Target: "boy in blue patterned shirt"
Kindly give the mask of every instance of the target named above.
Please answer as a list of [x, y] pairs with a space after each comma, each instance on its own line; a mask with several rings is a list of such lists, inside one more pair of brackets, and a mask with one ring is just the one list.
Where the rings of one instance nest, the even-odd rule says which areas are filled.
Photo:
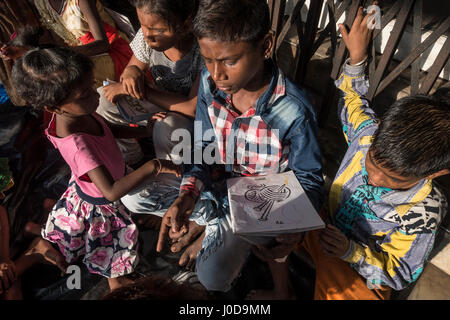
[[450, 173], [450, 106], [448, 102], [440, 101], [424, 96], [414, 96], [400, 99], [388, 108], [384, 116], [379, 121], [364, 96], [368, 90], [368, 81], [364, 73], [367, 48], [372, 33], [368, 27], [369, 15], [363, 17], [363, 11], [361, 7], [349, 33], [341, 24], [340, 32], [351, 56], [345, 63], [343, 73], [335, 84], [341, 91], [339, 114], [348, 148], [330, 190], [328, 202], [328, 214], [330, 223], [325, 230], [309, 232], [301, 245], [311, 254], [316, 266], [315, 299], [388, 299], [392, 289], [401, 290], [417, 280], [423, 269], [425, 261], [433, 246], [438, 226], [447, 209], [446, 199], [433, 183], [432, 179]]

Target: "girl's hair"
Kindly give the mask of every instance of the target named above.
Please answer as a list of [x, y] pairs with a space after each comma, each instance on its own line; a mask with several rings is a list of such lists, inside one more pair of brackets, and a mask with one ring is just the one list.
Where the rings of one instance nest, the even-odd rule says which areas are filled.
[[176, 31], [183, 27], [184, 22], [189, 19], [193, 19], [196, 13], [198, 5], [198, 0], [130, 0], [130, 2], [135, 8], [140, 9], [144, 9], [144, 13], [155, 14], [163, 18], [167, 22], [170, 29]]
[[270, 31], [270, 17], [269, 8], [266, 0], [200, 0], [199, 8], [193, 23], [193, 33], [198, 38], [209, 38], [216, 41], [227, 42], [234, 42], [243, 41], [256, 44]]
[[17, 36], [12, 40], [11, 45], [23, 46], [34, 47], [38, 47], [39, 45], [39, 40], [42, 35], [43, 35], [44, 31], [42, 27], [36, 26], [27, 25], [22, 28], [20, 28], [17, 32]]
[[62, 104], [74, 89], [81, 85], [85, 80], [87, 75], [93, 74], [93, 62], [86, 56], [66, 48], [55, 47], [44, 49], [34, 49], [29, 51], [15, 62], [12, 71], [12, 80], [16, 91], [25, 101], [34, 107], [40, 109], [45, 106], [52, 107], [56, 107]]

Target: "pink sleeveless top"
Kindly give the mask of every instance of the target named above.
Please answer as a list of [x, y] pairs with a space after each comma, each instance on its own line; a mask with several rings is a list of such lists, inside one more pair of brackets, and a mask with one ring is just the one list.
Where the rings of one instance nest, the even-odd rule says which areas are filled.
[[98, 198], [104, 196], [95, 185], [88, 177], [87, 172], [103, 165], [105, 166], [115, 181], [124, 176], [125, 170], [125, 161], [114, 137], [111, 131], [101, 116], [94, 112], [92, 115], [101, 125], [103, 130], [103, 136], [96, 136], [85, 133], [75, 133], [63, 138], [56, 137], [56, 119], [54, 114], [48, 127], [45, 131], [46, 135], [52, 143], [60, 152], [62, 156], [70, 167], [72, 172], [72, 175], [76, 182], [83, 192], [90, 196]]

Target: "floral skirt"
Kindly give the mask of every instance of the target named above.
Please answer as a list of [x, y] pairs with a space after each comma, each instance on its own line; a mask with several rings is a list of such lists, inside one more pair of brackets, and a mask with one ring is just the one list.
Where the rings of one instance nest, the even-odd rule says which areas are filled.
[[138, 231], [130, 216], [120, 201], [112, 203], [104, 198], [94, 198], [84, 194], [75, 182], [71, 182], [68, 188], [58, 201], [50, 213], [46, 224], [42, 231], [43, 238], [58, 245], [61, 252], [65, 257], [68, 263], [72, 263], [80, 257], [84, 256], [83, 262], [91, 272], [102, 275], [108, 278], [113, 278], [132, 273], [139, 260], [137, 250], [137, 243]]

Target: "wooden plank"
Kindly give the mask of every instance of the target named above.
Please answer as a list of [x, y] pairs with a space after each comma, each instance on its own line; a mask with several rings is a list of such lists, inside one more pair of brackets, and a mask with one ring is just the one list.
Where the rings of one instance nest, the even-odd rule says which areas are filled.
[[414, 0], [404, 0], [403, 5], [396, 20], [395, 24], [381, 58], [374, 75], [370, 80], [370, 84], [367, 96], [367, 100], [372, 100], [376, 93], [381, 80], [391, 60], [399, 41], [402, 34], [407, 21], [408, 16], [410, 12], [414, 2]]
[[301, 9], [303, 6], [305, 2], [305, 0], [297, 0], [292, 12], [291, 12], [280, 33], [276, 39], [276, 46], [274, 51], [277, 52], [279, 48], [280, 48], [283, 41], [293, 24], [301, 17]]
[[397, 77], [413, 62], [431, 45], [450, 28], [450, 17], [449, 17], [430, 35], [418, 46], [399, 64], [384, 78], [379, 85], [376, 91], [377, 94], [383, 90]]
[[285, 8], [286, 0], [275, 0], [274, 3], [273, 7], [272, 22], [272, 31], [273, 29], [275, 39], [277, 38], [281, 30], [281, 27], [283, 20]]
[[[333, 60], [333, 65], [329, 80], [325, 91], [327, 95], [323, 101], [319, 112], [318, 121], [320, 127], [324, 127], [328, 118], [331, 105], [333, 103], [336, 92], [334, 82], [337, 78], [346, 53], [346, 49], [345, 44], [341, 38], [338, 48], [335, 53]], [[357, 13], [357, 11], [361, 1], [359, 0], [353, 0], [348, 11], [345, 22], [344, 21], [345, 25], [350, 26], [352, 25]]]
[[301, 48], [299, 65], [298, 63], [295, 74], [295, 79], [297, 83], [302, 84], [305, 76], [308, 63], [311, 57], [311, 53], [316, 35], [321, 12], [323, 5], [323, 0], [316, 0], [310, 2], [310, 6], [308, 11], [305, 34], [300, 44]]
[[450, 53], [450, 36], [449, 36], [440, 51], [438, 55], [431, 68], [427, 71], [427, 75], [424, 80], [420, 88], [419, 93], [422, 94], [428, 94], [436, 80], [439, 74], [445, 65], [449, 57]]
[[[337, 50], [336, 51], [335, 56], [333, 60], [333, 67], [331, 73], [331, 78], [335, 80], [339, 74], [340, 68], [342, 64], [345, 57], [346, 51], [345, 43], [344, 43], [342, 39], [341, 40]], [[352, 3], [348, 12], [348, 14], [345, 21], [345, 25], [350, 26], [351, 26], [356, 16], [357, 12], [360, 2], [360, 0], [352, 0]]]
[[335, 19], [335, 15], [334, 0], [327, 0], [326, 6], [328, 13], [329, 21], [326, 27], [320, 32], [319, 36], [315, 42], [311, 51], [311, 56], [314, 54], [329, 34], [332, 43], [331, 48], [332, 49], [331, 56], [333, 56], [337, 45], [336, 24]]
[[[423, 0], [416, 0], [414, 7], [413, 24], [413, 32], [412, 41], [414, 48], [421, 44], [422, 28], [422, 14]], [[418, 93], [419, 89], [420, 65], [420, 56], [411, 64], [411, 94], [413, 95]]]
[[272, 23], [273, 20], [273, 16], [274, 6], [274, 2], [277, 0], [268, 0], [269, 11], [270, 13], [270, 19]]

